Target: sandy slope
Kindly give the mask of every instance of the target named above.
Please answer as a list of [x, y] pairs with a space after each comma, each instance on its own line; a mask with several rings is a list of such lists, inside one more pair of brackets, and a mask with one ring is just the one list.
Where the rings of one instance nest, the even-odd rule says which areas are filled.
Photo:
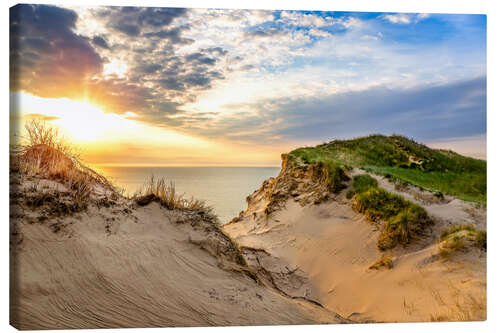
[[[46, 207], [32, 208], [26, 206], [24, 200], [33, 193], [33, 185], [25, 182], [19, 184], [19, 179], [11, 174], [11, 182], [15, 184], [11, 191], [11, 325], [23, 329], [127, 327], [290, 324], [337, 323], [341, 320], [333, 313], [305, 300], [292, 298], [265, 284], [259, 284], [241, 269], [234, 259], [234, 249], [226, 236], [216, 229], [201, 216], [165, 209], [155, 202], [141, 208], [125, 198], [109, 199], [109, 193], [96, 189], [93, 203], [84, 211], [62, 216], [48, 216]], [[64, 187], [52, 182], [37, 183], [38, 190], [65, 193]]]
[[[309, 280], [307, 295], [332, 310], [347, 318], [365, 321], [401, 322], [439, 320], [484, 320], [486, 315], [486, 253], [472, 247], [467, 253], [458, 253], [447, 259], [440, 258], [437, 242], [440, 229], [451, 223], [469, 222], [478, 225], [485, 225], [485, 212], [457, 199], [424, 206], [436, 220], [435, 230], [427, 237], [406, 248], [397, 248], [391, 252], [394, 262], [394, 268], [390, 270], [374, 270], [368, 268], [382, 256], [377, 248], [378, 230], [361, 215], [353, 211], [350, 201], [345, 198], [346, 189], [341, 194], [318, 203], [304, 203], [300, 196], [286, 199], [280, 208], [269, 215], [264, 212], [271, 197], [272, 185], [264, 184], [263, 188], [248, 197], [250, 208], [223, 229], [242, 246], [261, 248], [282, 261], [281, 265], [301, 272], [304, 277]], [[285, 160], [282, 173], [278, 177], [287, 178]], [[382, 186], [394, 191], [392, 184], [383, 183]], [[298, 182], [309, 182], [307, 174]], [[279, 187], [280, 179], [270, 182]], [[477, 209], [474, 212], [463, 208]]]

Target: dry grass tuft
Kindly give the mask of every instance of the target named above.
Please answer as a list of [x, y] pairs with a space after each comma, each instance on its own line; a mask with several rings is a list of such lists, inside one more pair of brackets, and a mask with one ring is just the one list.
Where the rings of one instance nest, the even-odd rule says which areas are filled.
[[134, 196], [137, 203], [142, 206], [146, 205], [154, 201], [159, 202], [160, 204], [168, 209], [192, 210], [201, 211], [207, 214], [213, 215], [213, 209], [206, 205], [205, 201], [193, 198], [187, 199], [181, 194], [176, 193], [175, 184], [171, 181], [168, 185], [163, 178], [157, 179], [156, 180], [153, 174], [146, 182], [141, 190]]
[[379, 260], [369, 267], [369, 269], [375, 269], [377, 270], [385, 268], [386, 269], [392, 269], [393, 267], [393, 263], [392, 258], [388, 255], [383, 255]]
[[486, 243], [486, 231], [476, 229], [473, 225], [467, 224], [460, 224], [458, 225], [454, 225], [442, 231], [440, 241], [439, 252], [442, 257], [449, 257], [453, 253], [461, 251], [466, 251], [469, 247], [473, 246], [486, 251], [487, 244]]
[[52, 180], [64, 184], [67, 188], [71, 190], [71, 194], [75, 202], [82, 206], [88, 201], [93, 185], [100, 185], [106, 188], [114, 191], [116, 189], [112, 185], [106, 178], [83, 164], [75, 148], [66, 141], [59, 133], [57, 129], [48, 125], [44, 121], [32, 120], [25, 125], [27, 136], [16, 153], [11, 156], [11, 170], [18, 171], [23, 177], [34, 178], [42, 178]]

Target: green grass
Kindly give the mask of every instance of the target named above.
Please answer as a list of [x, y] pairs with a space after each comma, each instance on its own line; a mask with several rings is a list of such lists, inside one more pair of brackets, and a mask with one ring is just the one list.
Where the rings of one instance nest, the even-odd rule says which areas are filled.
[[440, 192], [458, 197], [464, 200], [481, 203], [486, 203], [486, 161], [462, 156], [451, 151], [433, 149], [402, 136], [396, 135], [390, 136], [373, 135], [349, 140], [337, 140], [314, 147], [306, 147], [293, 150], [290, 155], [300, 160], [306, 164], [329, 163], [333, 162], [342, 167], [349, 168], [356, 167], [399, 180], [430, 190]]
[[424, 231], [432, 222], [426, 211], [420, 206], [411, 202], [396, 194], [391, 193], [377, 186], [370, 178], [375, 180], [367, 175], [354, 179], [354, 186], [358, 188], [355, 197], [355, 208], [374, 222], [384, 221], [378, 243], [378, 247], [382, 250], [391, 249], [399, 244], [406, 245]]
[[377, 180], [370, 176], [366, 174], [362, 174], [364, 175], [356, 175], [354, 178], [353, 182], [353, 186], [355, 193], [360, 193], [365, 191], [370, 188], [379, 186], [378, 185]]

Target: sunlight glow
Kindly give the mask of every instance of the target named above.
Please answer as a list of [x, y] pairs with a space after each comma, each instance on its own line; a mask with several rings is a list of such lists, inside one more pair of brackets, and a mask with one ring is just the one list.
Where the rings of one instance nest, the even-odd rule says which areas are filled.
[[115, 59], [110, 62], [105, 64], [104, 65], [103, 75], [107, 76], [111, 75], [115, 75], [121, 78], [123, 78], [125, 75], [127, 71], [128, 67], [126, 63], [120, 60]]
[[17, 97], [22, 122], [34, 118], [46, 119], [52, 124], [58, 127], [63, 135], [77, 144], [126, 143], [138, 143], [151, 144], [166, 143], [179, 146], [188, 145], [199, 145], [203, 147], [208, 146], [203, 140], [160, 128], [147, 125], [127, 118], [127, 116], [134, 115], [134, 112], [128, 112], [124, 115], [106, 113], [99, 107], [84, 101], [78, 101], [65, 98], [43, 98], [20, 92]]

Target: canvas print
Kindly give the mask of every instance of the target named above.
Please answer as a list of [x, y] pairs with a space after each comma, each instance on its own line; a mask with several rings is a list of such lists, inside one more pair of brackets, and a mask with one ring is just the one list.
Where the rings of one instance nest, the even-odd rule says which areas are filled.
[[486, 217], [486, 15], [470, 14], [214, 9], [20, 4], [10, 8], [10, 324], [22, 330], [147, 327], [342, 324], [394, 322], [486, 321], [486, 268], [487, 246]]

